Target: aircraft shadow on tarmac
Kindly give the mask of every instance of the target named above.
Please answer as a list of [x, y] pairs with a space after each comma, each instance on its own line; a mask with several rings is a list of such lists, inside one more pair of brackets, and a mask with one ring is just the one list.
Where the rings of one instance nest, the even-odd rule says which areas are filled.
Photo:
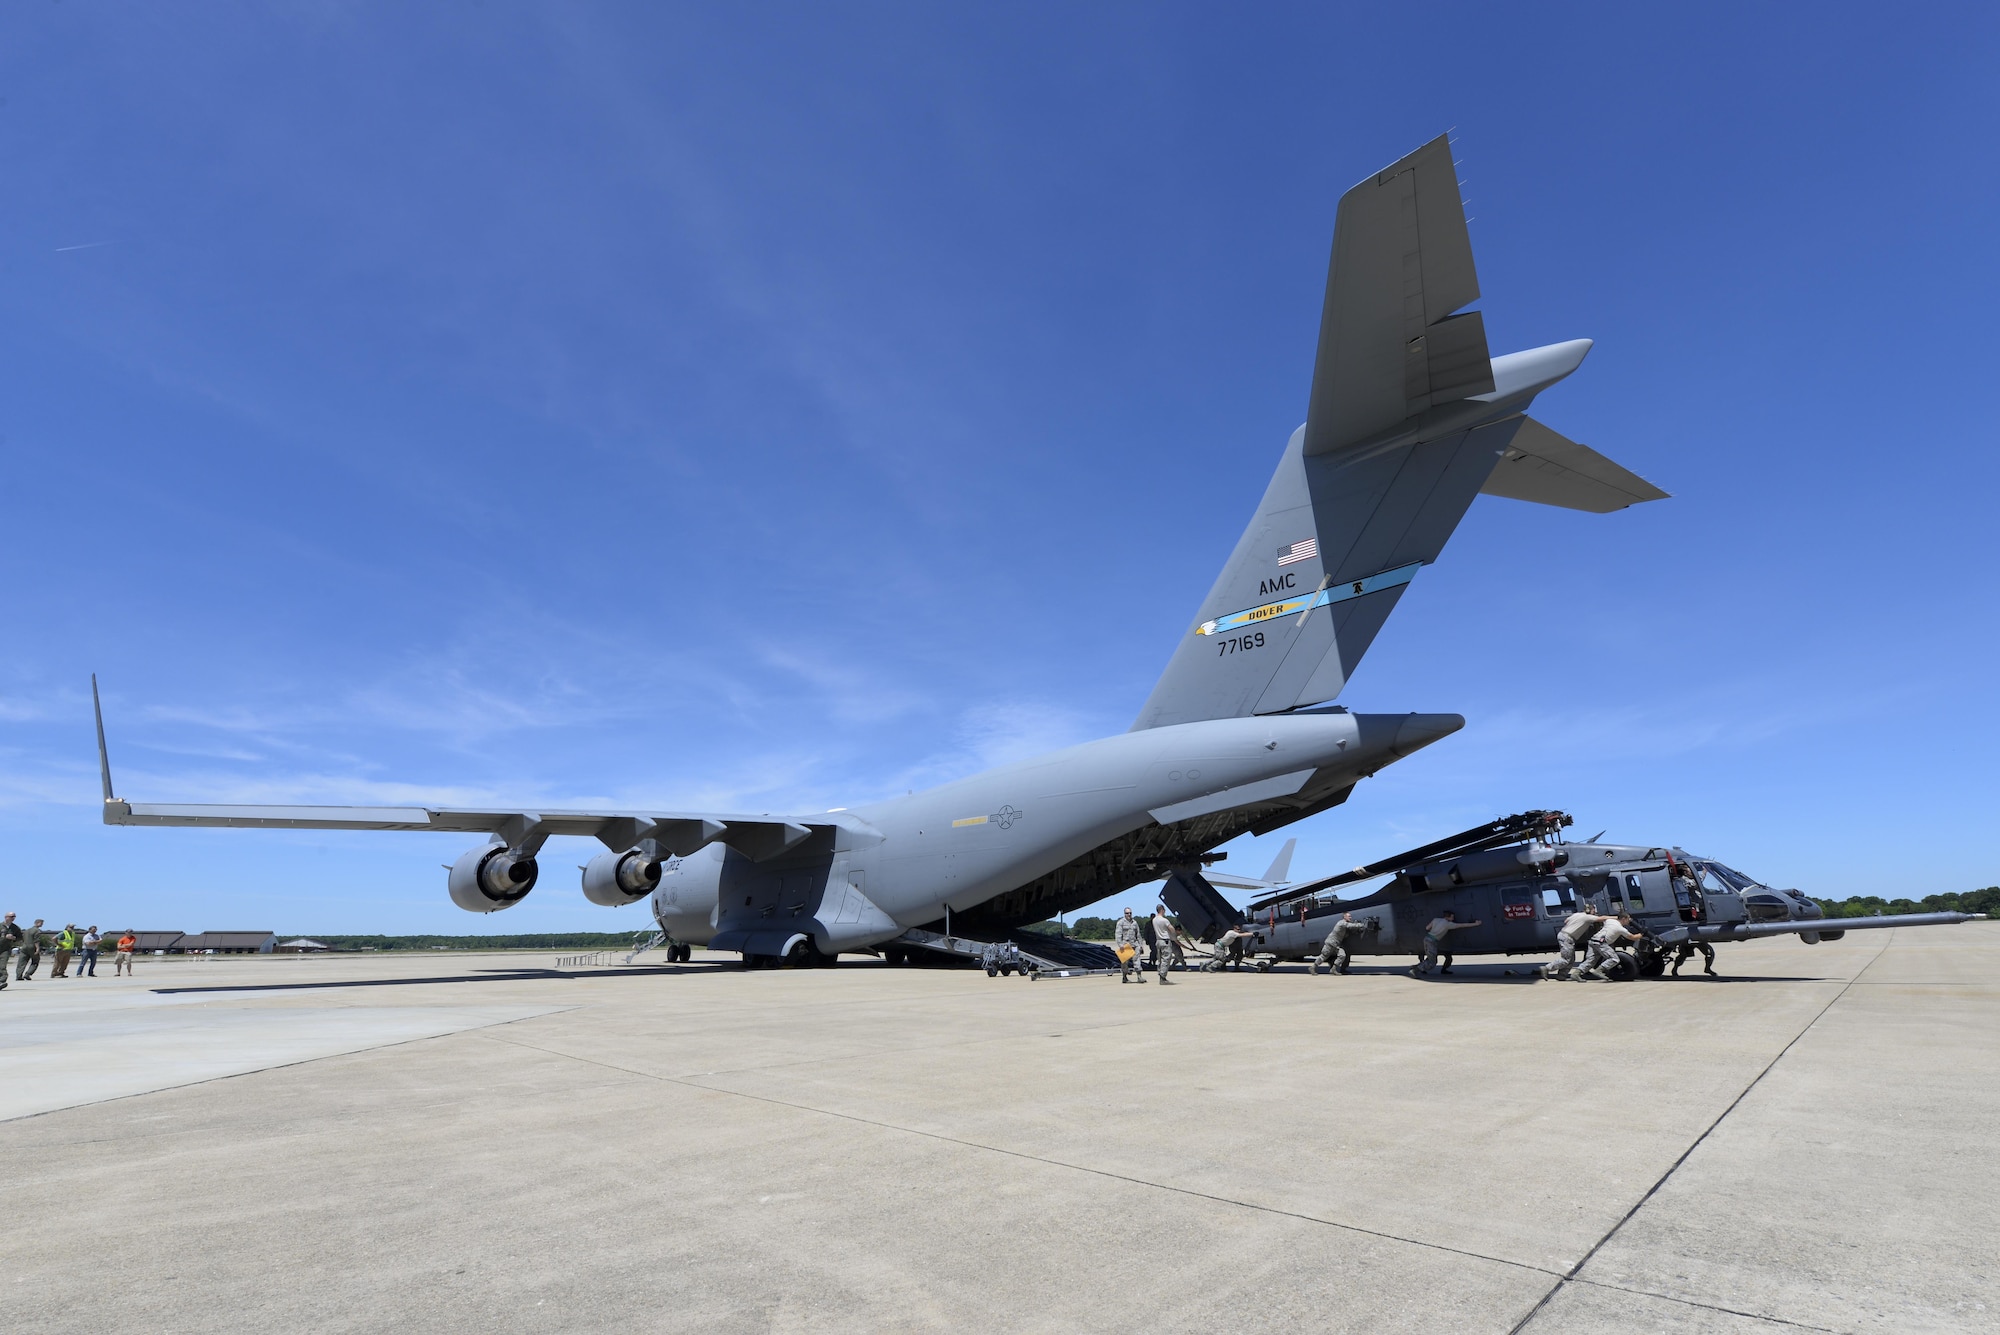
[[[1432, 984], [1528, 985], [1559, 981], [1542, 977], [1535, 966], [1459, 966], [1454, 967], [1449, 977], [1436, 974], [1414, 975], [1417, 980]], [[1830, 980], [1814, 977], [1739, 975], [1718, 975], [1710, 976], [1694, 973], [1641, 981], [1682, 983], [1695, 982], [1710, 984], [1735, 983], [1816, 983]], [[1347, 976], [1413, 977], [1408, 966], [1351, 966]], [[1274, 972], [1299, 973], [1297, 969], [1285, 969]]]
[[[576, 971], [549, 968], [477, 970], [465, 975], [152, 988], [155, 994], [239, 993], [496, 982], [552, 981], [662, 975], [701, 974], [734, 970], [734, 964], [704, 963], [689, 965], [635, 966]], [[1434, 984], [1528, 985], [1556, 981], [1542, 978], [1532, 966], [1509, 971], [1494, 966], [1455, 967], [1451, 976], [1422, 975], [1420, 980]], [[1814, 983], [1829, 981], [1818, 977], [1782, 977], [1749, 975], [1705, 976], [1699, 974], [1651, 981], [1718, 983]], [[1348, 976], [1411, 977], [1408, 967], [1365, 967], [1351, 967]], [[1290, 975], [1300, 971], [1288, 969], [1281, 971]]]
[[155, 994], [175, 994], [355, 988], [395, 986], [548, 980], [570, 980], [633, 976], [713, 973], [726, 966], [707, 965], [643, 966], [576, 971], [552, 969], [482, 970], [468, 974], [452, 976], [312, 981], [264, 984], [243, 984], [153, 988]]

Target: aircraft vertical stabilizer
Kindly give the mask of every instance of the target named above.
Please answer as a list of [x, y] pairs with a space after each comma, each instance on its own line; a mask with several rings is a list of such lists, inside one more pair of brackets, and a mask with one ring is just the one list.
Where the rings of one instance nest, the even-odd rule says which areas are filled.
[[[1434, 561], [1480, 490], [1586, 508], [1611, 508], [1665, 493], [1522, 416], [1537, 393], [1575, 370], [1591, 345], [1583, 340], [1492, 358], [1480, 314], [1460, 310], [1480, 294], [1449, 144], [1442, 136], [1344, 194], [1339, 206], [1307, 420], [1292, 436], [1259, 507], [1133, 726], [1133, 730], [1301, 708], [1335, 699], [1420, 567]], [[1503, 456], [1522, 460], [1503, 483], [1488, 485]], [[1514, 449], [1519, 434], [1534, 436], [1530, 450]]]

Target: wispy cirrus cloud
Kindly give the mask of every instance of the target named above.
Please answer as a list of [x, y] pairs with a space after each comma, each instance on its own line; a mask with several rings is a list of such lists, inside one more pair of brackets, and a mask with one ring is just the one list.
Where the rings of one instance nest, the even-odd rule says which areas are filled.
[[786, 648], [767, 646], [759, 652], [765, 666], [804, 683], [815, 692], [815, 704], [834, 722], [873, 724], [934, 708], [933, 697], [880, 672], [846, 664], [829, 656], [808, 656]]

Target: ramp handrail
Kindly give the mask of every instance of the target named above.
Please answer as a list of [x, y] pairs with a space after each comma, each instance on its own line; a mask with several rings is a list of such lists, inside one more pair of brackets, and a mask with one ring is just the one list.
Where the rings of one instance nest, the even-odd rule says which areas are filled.
[[654, 932], [642, 943], [638, 942], [637, 937], [643, 934], [635, 934], [635, 946], [625, 957], [623, 963], [629, 965], [640, 955], [670, 940], [669, 934], [663, 929]]
[[612, 963], [615, 952], [609, 949], [583, 954], [558, 957], [555, 962], [556, 968], [593, 967], [604, 966]]

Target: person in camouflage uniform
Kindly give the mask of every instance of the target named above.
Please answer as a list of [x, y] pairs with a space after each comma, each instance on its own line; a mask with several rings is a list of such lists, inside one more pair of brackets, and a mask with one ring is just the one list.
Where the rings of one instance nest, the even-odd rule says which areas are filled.
[[1316, 975], [1323, 966], [1328, 966], [1334, 974], [1344, 974], [1348, 971], [1350, 956], [1349, 943], [1369, 931], [1376, 929], [1377, 924], [1373, 919], [1355, 920], [1351, 912], [1347, 912], [1334, 924], [1323, 944], [1320, 954], [1311, 966], [1311, 972]]
[[[1140, 953], [1144, 938], [1140, 922], [1135, 918], [1131, 909], [1127, 906], [1114, 925], [1114, 949], [1120, 952], [1121, 982], [1131, 982], [1135, 977], [1140, 984], [1146, 981]], [[1129, 946], [1129, 955], [1123, 952]]]

